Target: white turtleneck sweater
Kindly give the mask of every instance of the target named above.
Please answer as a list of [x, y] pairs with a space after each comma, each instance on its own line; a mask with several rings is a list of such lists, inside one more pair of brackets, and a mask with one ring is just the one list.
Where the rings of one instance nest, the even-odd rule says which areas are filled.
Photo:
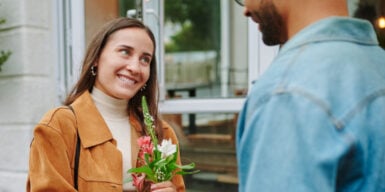
[[[127, 109], [128, 100], [122, 100], [111, 97], [95, 87], [94, 87], [91, 95], [96, 107], [99, 111], [105, 121], [117, 143], [117, 148], [121, 151], [122, 155], [123, 169], [122, 171], [123, 175], [123, 181], [127, 179], [131, 175], [127, 174], [127, 170], [131, 168], [131, 135], [130, 126]], [[123, 190], [131, 190], [135, 189], [131, 182], [129, 183], [123, 183]]]

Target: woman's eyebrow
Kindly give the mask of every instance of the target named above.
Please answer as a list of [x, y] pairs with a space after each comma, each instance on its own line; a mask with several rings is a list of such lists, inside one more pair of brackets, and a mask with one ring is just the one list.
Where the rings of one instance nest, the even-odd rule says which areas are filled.
[[152, 56], [152, 54], [150, 53], [144, 52], [143, 54], [147, 56], [153, 57]]
[[[118, 47], [122, 47], [128, 49], [133, 50], [134, 48], [128, 45], [121, 44], [123, 45], [119, 45]], [[153, 54], [148, 52], [143, 52], [144, 55], [152, 57]]]
[[129, 50], [134, 49], [133, 47], [126, 45], [122, 44], [117, 46], [120, 47], [127, 49], [131, 49]]

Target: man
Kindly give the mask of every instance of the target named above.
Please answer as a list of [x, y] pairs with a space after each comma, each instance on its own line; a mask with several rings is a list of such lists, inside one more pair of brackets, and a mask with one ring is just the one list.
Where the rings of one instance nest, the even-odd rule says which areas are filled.
[[371, 24], [363, 20], [348, 18], [346, 0], [244, 0], [245, 15], [252, 18], [258, 25], [263, 37], [264, 43], [268, 45], [281, 45], [280, 51], [266, 72], [258, 80], [251, 89], [239, 118], [237, 133], [237, 154], [240, 192], [266, 191], [271, 192], [286, 191], [301, 192], [318, 191], [322, 192], [341, 191], [385, 191], [385, 51], [378, 46], [376, 35]]

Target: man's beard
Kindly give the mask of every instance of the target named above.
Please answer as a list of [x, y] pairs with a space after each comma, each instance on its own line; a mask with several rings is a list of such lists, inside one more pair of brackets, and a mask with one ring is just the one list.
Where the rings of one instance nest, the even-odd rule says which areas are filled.
[[265, 4], [261, 5], [260, 11], [258, 12], [253, 12], [254, 16], [258, 17], [260, 21], [259, 23], [263, 42], [267, 45], [276, 45], [283, 44], [286, 39], [286, 33], [284, 24], [282, 16], [280, 15], [279, 14], [275, 6], [270, 2], [270, 3]]

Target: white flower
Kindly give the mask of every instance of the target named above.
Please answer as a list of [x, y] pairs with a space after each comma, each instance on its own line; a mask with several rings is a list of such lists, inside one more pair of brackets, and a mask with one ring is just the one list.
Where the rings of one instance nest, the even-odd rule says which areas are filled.
[[167, 139], [169, 140], [163, 140], [161, 144], [162, 145], [158, 145], [158, 150], [162, 152], [162, 158], [166, 158], [166, 157], [175, 153], [176, 151], [176, 145], [172, 144], [172, 143], [171, 139]]

